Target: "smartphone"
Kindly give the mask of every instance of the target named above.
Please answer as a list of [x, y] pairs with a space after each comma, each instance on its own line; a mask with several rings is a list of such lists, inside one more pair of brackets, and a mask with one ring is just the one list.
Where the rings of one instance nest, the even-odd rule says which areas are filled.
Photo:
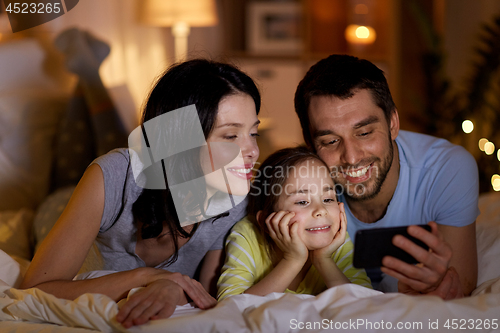
[[[392, 240], [394, 236], [400, 234], [426, 250], [428, 250], [428, 246], [421, 241], [409, 235], [407, 231], [408, 226], [403, 226], [401, 227], [380, 228], [372, 229], [358, 230], [355, 236], [355, 244], [353, 265], [357, 268], [374, 268], [382, 266], [382, 260], [384, 256], [391, 256], [411, 264], [414, 264], [418, 262], [414, 257], [392, 244]], [[430, 232], [431, 230], [429, 225], [418, 225], [421, 227]]]

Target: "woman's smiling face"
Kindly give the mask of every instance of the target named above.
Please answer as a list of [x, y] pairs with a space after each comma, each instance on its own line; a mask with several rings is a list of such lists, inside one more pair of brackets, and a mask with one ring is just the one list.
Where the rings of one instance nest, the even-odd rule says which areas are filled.
[[[235, 195], [243, 196], [248, 193], [252, 176], [252, 169], [259, 156], [259, 149], [256, 141], [259, 122], [254, 101], [248, 94], [238, 93], [224, 97], [220, 102], [215, 125], [207, 140], [207, 149], [201, 152], [201, 162], [207, 186], [207, 197], [211, 197], [215, 192], [220, 191]], [[224, 166], [225, 176], [220, 172], [213, 172], [219, 166]], [[239, 147], [240, 153], [236, 154]]]
[[314, 159], [310, 159], [290, 169], [287, 180], [283, 186], [275, 211], [282, 210], [296, 213], [289, 224], [299, 223], [299, 236], [309, 250], [314, 250], [322, 248], [331, 243], [340, 226], [340, 210], [337, 200], [333, 181], [329, 174], [327, 167], [321, 161]]

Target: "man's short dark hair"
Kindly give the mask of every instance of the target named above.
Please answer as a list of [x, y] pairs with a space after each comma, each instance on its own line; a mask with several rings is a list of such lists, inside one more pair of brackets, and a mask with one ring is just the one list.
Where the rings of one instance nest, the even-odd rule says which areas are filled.
[[332, 96], [343, 100], [352, 97], [359, 89], [369, 89], [376, 105], [382, 109], [388, 122], [389, 122], [391, 114], [395, 107], [386, 79], [382, 70], [369, 61], [352, 56], [346, 55], [331, 55], [312, 66], [299, 84], [295, 94], [295, 110], [299, 118], [302, 127], [304, 139], [306, 143], [309, 147], [314, 148], [313, 141], [310, 131], [310, 125], [308, 113], [311, 98], [314, 96]]

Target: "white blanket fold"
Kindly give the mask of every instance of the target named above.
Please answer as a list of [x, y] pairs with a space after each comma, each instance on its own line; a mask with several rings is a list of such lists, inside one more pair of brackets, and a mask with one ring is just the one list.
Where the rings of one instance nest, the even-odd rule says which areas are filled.
[[[346, 284], [326, 291], [318, 296], [298, 295], [273, 293], [265, 297], [244, 294], [231, 297], [221, 302], [214, 309], [203, 311], [193, 308], [189, 305], [178, 307], [173, 318], [152, 321], [144, 325], [131, 328], [130, 332], [177, 332], [181, 333], [214, 332], [315, 332], [324, 330], [355, 331], [361, 332], [396, 331], [396, 325], [404, 325], [399, 331], [412, 332], [430, 331], [429, 325], [439, 324], [439, 329], [443, 331], [446, 320], [457, 319], [491, 320], [497, 318], [500, 311], [500, 294], [490, 293], [452, 301], [444, 301], [437, 297], [429, 296], [413, 297], [400, 294], [385, 294], [352, 284]], [[46, 322], [65, 326], [85, 328], [105, 332], [122, 332], [126, 330], [114, 320], [119, 306], [107, 296], [95, 294], [85, 294], [73, 301], [60, 299], [36, 289], [22, 290], [13, 289], [4, 290], [0, 303], [3, 310], [0, 316], [0, 320], [23, 320], [31, 322]], [[497, 289], [500, 279], [490, 283]], [[496, 331], [492, 329], [483, 329], [482, 332]]]

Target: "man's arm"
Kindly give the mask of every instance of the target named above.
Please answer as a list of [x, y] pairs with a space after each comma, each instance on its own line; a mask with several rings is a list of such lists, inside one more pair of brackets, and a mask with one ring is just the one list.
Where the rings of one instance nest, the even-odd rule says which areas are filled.
[[468, 296], [476, 288], [477, 280], [477, 274], [478, 270], [477, 261], [476, 232], [476, 222], [463, 227], [455, 227], [438, 224], [438, 228], [444, 237], [447, 243], [451, 246], [453, 254], [449, 265], [455, 268], [459, 276], [464, 295]]
[[478, 205], [478, 197], [479, 187], [477, 165], [472, 155], [463, 148], [458, 146], [452, 148], [441, 151], [435, 163], [440, 166], [437, 173], [432, 177], [433, 181], [428, 191], [428, 204], [425, 209], [429, 217], [435, 221], [430, 223], [433, 229], [431, 233], [415, 226], [407, 229], [411, 235], [421, 240], [428, 245], [431, 251], [425, 251], [414, 244], [405, 239], [393, 240], [413, 256], [423, 264], [411, 267], [398, 263], [393, 268], [404, 276], [400, 283], [420, 293], [435, 294], [445, 299], [455, 298], [470, 294], [477, 284], [477, 255], [475, 231], [475, 220], [479, 214]]

